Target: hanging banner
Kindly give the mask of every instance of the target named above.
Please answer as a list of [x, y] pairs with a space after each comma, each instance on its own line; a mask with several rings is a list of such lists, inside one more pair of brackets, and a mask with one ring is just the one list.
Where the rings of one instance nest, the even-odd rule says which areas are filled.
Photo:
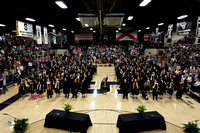
[[198, 17], [197, 24], [196, 33], [195, 44], [200, 44], [200, 17]]
[[173, 28], [173, 24], [169, 24], [168, 26], [167, 37], [168, 39], [172, 39], [172, 34]]
[[[53, 36], [53, 41], [55, 45], [56, 43], [56, 36]], [[54, 29], [53, 28], [53, 33], [56, 34], [56, 30]]]
[[37, 40], [37, 44], [42, 44], [42, 36], [41, 33], [42, 35], [41, 30], [41, 26], [36, 25], [36, 34]]
[[48, 32], [46, 27], [43, 27], [44, 35], [44, 44], [48, 44]]
[[32, 24], [24, 23], [26, 22], [17, 21], [16, 19], [16, 26], [17, 36], [28, 37], [33, 37], [33, 25]]
[[192, 26], [192, 22], [190, 21], [187, 21], [183, 22], [177, 23], [177, 29], [178, 35], [186, 35], [190, 33]]

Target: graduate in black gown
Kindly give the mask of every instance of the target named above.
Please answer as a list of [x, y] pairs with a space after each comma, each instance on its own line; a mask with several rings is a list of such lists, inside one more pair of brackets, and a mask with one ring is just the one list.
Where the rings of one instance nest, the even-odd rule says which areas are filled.
[[156, 96], [156, 100], [158, 100], [159, 87], [159, 83], [158, 85], [157, 81], [156, 79], [152, 88], [153, 90], [153, 101]]
[[159, 97], [162, 101], [163, 95], [165, 93], [166, 89], [166, 84], [163, 80], [162, 78], [161, 81], [159, 89]]
[[75, 98], [73, 97], [77, 98], [78, 88], [79, 88], [78, 79], [76, 78], [74, 82], [74, 86], [72, 90], [72, 94], [73, 94], [72, 98]]
[[34, 90], [35, 85], [34, 84], [32, 80], [31, 80], [28, 82], [29, 86], [29, 91], [31, 94], [31, 98], [33, 98]]
[[145, 81], [144, 86], [141, 91], [142, 91], [142, 95], [143, 99], [148, 100], [147, 95], [148, 90], [147, 85], [147, 81], [146, 83]]
[[121, 88], [123, 95], [123, 99], [126, 98], [128, 99], [129, 85], [126, 79], [124, 79], [124, 80], [121, 84]]
[[133, 90], [132, 91], [133, 99], [136, 98], [137, 100], [139, 93], [139, 88], [140, 90], [139, 85], [137, 79], [134, 79], [133, 85], [132, 86]]
[[87, 97], [85, 95], [87, 86], [86, 83], [85, 79], [83, 79], [80, 85], [81, 92], [82, 94], [82, 98], [83, 98]]
[[180, 82], [180, 83], [177, 87], [177, 91], [176, 96], [177, 100], [180, 99], [182, 100], [182, 96], [184, 88], [184, 83]]
[[26, 86], [24, 80], [22, 78], [21, 81], [19, 85], [18, 84], [19, 88], [19, 93], [21, 96], [23, 100], [25, 97]]
[[172, 97], [174, 90], [174, 83], [172, 78], [170, 84], [170, 85], [168, 89], [168, 93], [171, 100], [172, 98]]
[[103, 94], [107, 94], [107, 88], [108, 84], [107, 86], [108, 75], [107, 77], [103, 79], [101, 83], [103, 90]]
[[52, 88], [52, 84], [50, 80], [48, 78], [47, 80], [46, 84], [47, 96], [48, 100], [50, 96], [51, 99], [53, 94]]
[[42, 97], [43, 87], [40, 82], [41, 81], [38, 81], [37, 88], [37, 93], [39, 94], [39, 98], [41, 98]]
[[69, 85], [70, 83], [69, 82], [69, 78], [68, 80], [65, 76], [63, 83], [63, 93], [65, 94], [65, 98], [69, 98], [70, 89]]

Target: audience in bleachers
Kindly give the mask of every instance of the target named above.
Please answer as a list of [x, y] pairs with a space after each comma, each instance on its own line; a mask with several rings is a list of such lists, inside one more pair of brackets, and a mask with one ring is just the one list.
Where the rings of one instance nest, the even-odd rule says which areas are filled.
[[[41, 96], [47, 89], [47, 98], [51, 98], [53, 93], [54, 92], [49, 90], [55, 90], [56, 95], [58, 98], [62, 90], [66, 98], [69, 98], [69, 92], [72, 92], [73, 97], [77, 98], [77, 93], [80, 89], [84, 97], [92, 79], [92, 75], [96, 72], [96, 63], [114, 63], [117, 77], [120, 82], [124, 97], [128, 98], [126, 93], [131, 92], [134, 98], [138, 98], [139, 93], [142, 93], [143, 99], [148, 99], [148, 95], [152, 94], [154, 98], [158, 99], [158, 94], [161, 100], [163, 95], [165, 93], [171, 97], [176, 90], [177, 99], [181, 99], [182, 93], [186, 90], [188, 85], [192, 90], [195, 82], [199, 81], [200, 77], [199, 73], [200, 59], [199, 46], [191, 43], [191, 39], [187, 38], [172, 45], [163, 53], [158, 54], [154, 56], [144, 56], [143, 53], [144, 49], [142, 44], [116, 45], [112, 45], [100, 44], [92, 45], [87, 48], [72, 46], [70, 48], [71, 56], [63, 55], [56, 55], [55, 52], [36, 44], [36, 41], [30, 38], [25, 38], [9, 35], [3, 35], [0, 40], [0, 86], [1, 84], [0, 94], [5, 93], [7, 84], [13, 81], [17, 82], [19, 86], [19, 92], [24, 96], [28, 92], [30, 92], [32, 98], [34, 93], [38, 93]], [[42, 70], [42, 74], [32, 74], [28, 81], [20, 80], [23, 78], [40, 69]], [[129, 87], [123, 88], [124, 84], [128, 84]], [[88, 51], [84, 52], [85, 48]], [[42, 91], [38, 91], [39, 88]]]

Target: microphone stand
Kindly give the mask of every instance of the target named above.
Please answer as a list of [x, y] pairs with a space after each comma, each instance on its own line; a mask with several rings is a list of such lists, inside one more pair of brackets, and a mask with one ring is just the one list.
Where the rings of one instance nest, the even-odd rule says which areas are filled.
[[6, 115], [10, 117], [15, 119], [16, 121], [17, 118], [6, 113], [3, 113], [3, 115]]

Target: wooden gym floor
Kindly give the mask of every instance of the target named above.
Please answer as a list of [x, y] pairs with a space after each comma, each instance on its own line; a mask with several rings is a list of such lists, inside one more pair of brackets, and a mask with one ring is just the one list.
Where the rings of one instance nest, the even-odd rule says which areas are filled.
[[[157, 111], [164, 116], [166, 123], [167, 127], [167, 131], [159, 130], [150, 131], [142, 133], [181, 133], [182, 131], [181, 127], [183, 123], [187, 123], [195, 120], [200, 119], [200, 104], [191, 98], [183, 94], [183, 100], [176, 100], [174, 95], [172, 101], [165, 95], [163, 100], [153, 101], [151, 97], [147, 100], [143, 100], [140, 95], [139, 99], [132, 99], [130, 94], [128, 99], [122, 99], [122, 95], [117, 93], [116, 89], [120, 89], [118, 85], [111, 85], [111, 91], [106, 95], [98, 94], [94, 92], [93, 94], [88, 94], [86, 98], [84, 99], [81, 98], [81, 94], [79, 94], [77, 99], [65, 99], [63, 94], [58, 98], [54, 97], [51, 99], [47, 99], [44, 93], [43, 98], [39, 98], [36, 100], [28, 100], [29, 96], [24, 99], [20, 99], [10, 105], [1, 111], [0, 112], [0, 133], [12, 133], [13, 129], [8, 123], [8, 121], [13, 121], [13, 119], [8, 116], [3, 115], [3, 113], [7, 113], [15, 117], [20, 118], [29, 118], [30, 125], [26, 133], [65, 133], [69, 131], [48, 128], [44, 128], [44, 121], [46, 114], [55, 109], [63, 110], [63, 104], [67, 101], [73, 106], [71, 111], [76, 112], [85, 113], [89, 114], [92, 122], [93, 126], [88, 129], [88, 133], [118, 133], [119, 131], [116, 126], [118, 115], [121, 113], [136, 113], [137, 106], [142, 104], [146, 105], [148, 111]], [[93, 81], [97, 81], [95, 85], [91, 85], [91, 88], [99, 88], [99, 84], [101, 83], [102, 79], [108, 75], [108, 81], [116, 81], [116, 79], [114, 67], [109, 67], [99, 66], [97, 70], [97, 74], [93, 76]], [[0, 95], [0, 103], [17, 94], [18, 90], [17, 86], [9, 87], [9, 91], [4, 95]]]

